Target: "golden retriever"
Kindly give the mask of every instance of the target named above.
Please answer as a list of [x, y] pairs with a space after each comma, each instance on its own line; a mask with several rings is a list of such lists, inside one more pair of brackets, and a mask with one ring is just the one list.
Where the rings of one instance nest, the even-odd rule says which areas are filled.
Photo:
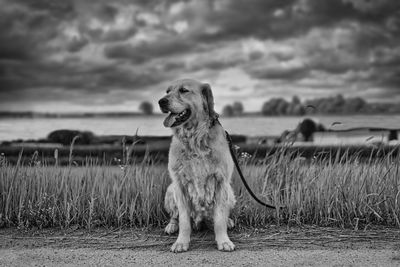
[[172, 217], [165, 229], [166, 234], [171, 234], [179, 230], [177, 239], [170, 249], [174, 252], [183, 252], [188, 250], [191, 232], [191, 218], [195, 227], [204, 221], [212, 221], [214, 225], [215, 238], [219, 251], [232, 251], [236, 248], [229, 238], [227, 232], [227, 227], [233, 227], [233, 221], [229, 218], [229, 214], [236, 201], [231, 185], [231, 178], [234, 166], [224, 131], [218, 120], [218, 115], [214, 110], [214, 103], [213, 96], [210, 86], [191, 79], [182, 79], [174, 82], [168, 87], [166, 96], [159, 100], [160, 109], [164, 113], [169, 113], [164, 122], [164, 126], [172, 128], [173, 136], [169, 154], [168, 170], [172, 181], [167, 190], [165, 197], [165, 207]]

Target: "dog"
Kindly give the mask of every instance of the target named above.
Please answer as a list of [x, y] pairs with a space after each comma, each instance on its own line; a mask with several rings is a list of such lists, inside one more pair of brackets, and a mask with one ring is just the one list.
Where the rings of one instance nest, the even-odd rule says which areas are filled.
[[233, 251], [235, 246], [228, 236], [227, 229], [233, 227], [233, 222], [229, 217], [230, 210], [234, 207], [236, 200], [231, 185], [231, 179], [234, 166], [225, 132], [218, 120], [218, 115], [214, 109], [214, 100], [210, 85], [190, 79], [183, 79], [173, 82], [167, 89], [166, 96], [159, 100], [159, 105], [162, 112], [168, 114], [164, 121], [164, 126], [172, 128], [173, 136], [169, 152], [168, 169], [172, 182], [167, 189], [165, 196], [165, 208], [171, 217], [169, 222], [165, 229], [166, 234], [172, 234], [179, 230], [177, 239], [171, 248], [171, 252], [183, 252], [189, 250], [190, 237], [192, 229], [191, 220], [196, 228], [203, 222], [213, 222], [217, 246], [219, 251]]

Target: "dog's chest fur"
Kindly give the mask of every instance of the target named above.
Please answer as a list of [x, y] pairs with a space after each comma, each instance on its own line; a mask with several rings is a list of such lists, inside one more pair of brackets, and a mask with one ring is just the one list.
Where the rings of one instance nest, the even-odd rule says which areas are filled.
[[[221, 144], [210, 143], [202, 148], [202, 144], [193, 146], [188, 143], [183, 143], [175, 138], [170, 154], [169, 169], [173, 180], [181, 187], [191, 208], [192, 216], [196, 220], [200, 220], [205, 217], [209, 217], [213, 209], [217, 195], [220, 191], [221, 185], [226, 179], [228, 166], [221, 155], [220, 151], [216, 151], [214, 147], [221, 147]], [[202, 142], [205, 144], [208, 142]]]
[[193, 154], [189, 151], [181, 149], [180, 161], [174, 164], [173, 171], [178, 182], [186, 194], [186, 196], [195, 212], [207, 212], [212, 210], [215, 199], [215, 195], [218, 190], [217, 189], [222, 179], [218, 177], [217, 168], [218, 160], [208, 155], [203, 155]]

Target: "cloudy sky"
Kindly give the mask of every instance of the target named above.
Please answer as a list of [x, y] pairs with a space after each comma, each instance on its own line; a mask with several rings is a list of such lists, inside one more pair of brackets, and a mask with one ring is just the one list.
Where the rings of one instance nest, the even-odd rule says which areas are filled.
[[201, 0], [184, 1], [164, 0], [115, 0], [0, 0], [0, 110], [25, 110], [59, 112], [86, 111], [136, 111], [140, 102], [147, 99], [155, 104], [171, 80], [187, 77], [210, 83], [213, 88], [217, 110], [234, 101], [243, 101], [246, 110], [259, 110], [263, 102], [273, 97], [284, 97], [289, 99], [296, 94], [302, 99], [328, 96], [340, 93], [348, 97], [361, 96], [370, 101], [400, 101], [400, 0]]

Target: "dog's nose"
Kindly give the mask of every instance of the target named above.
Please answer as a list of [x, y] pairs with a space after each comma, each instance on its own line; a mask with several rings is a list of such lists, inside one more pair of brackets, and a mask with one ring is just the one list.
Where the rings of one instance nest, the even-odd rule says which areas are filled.
[[162, 107], [166, 107], [168, 104], [168, 99], [164, 98], [161, 98], [158, 103], [159, 103], [159, 106]]

